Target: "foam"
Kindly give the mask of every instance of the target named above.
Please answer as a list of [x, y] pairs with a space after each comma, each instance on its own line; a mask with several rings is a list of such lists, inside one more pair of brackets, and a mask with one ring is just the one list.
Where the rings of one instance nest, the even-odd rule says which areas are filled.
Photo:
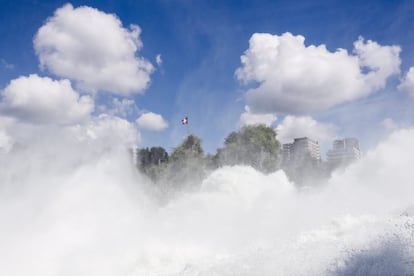
[[197, 190], [183, 193], [160, 205], [151, 191], [151, 183], [137, 172], [127, 153], [129, 140], [116, 143], [125, 132], [129, 133], [128, 127], [124, 125], [114, 138], [109, 134], [115, 131], [95, 131], [96, 136], [86, 135], [92, 127], [79, 127], [74, 139], [56, 133], [52, 143], [46, 143], [44, 139], [20, 140], [29, 144], [0, 153], [0, 245], [0, 267], [4, 275], [261, 275], [370, 275], [409, 274], [414, 272], [414, 222], [410, 211], [414, 204], [411, 166], [414, 162], [414, 130], [408, 129], [395, 132], [374, 150], [342, 172], [336, 173], [322, 189], [297, 190], [281, 170], [267, 176], [247, 166], [222, 167], [209, 174]]

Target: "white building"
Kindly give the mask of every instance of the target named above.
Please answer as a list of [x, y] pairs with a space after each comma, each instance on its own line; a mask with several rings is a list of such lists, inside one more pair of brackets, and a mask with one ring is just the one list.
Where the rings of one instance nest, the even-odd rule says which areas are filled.
[[340, 165], [346, 165], [360, 158], [361, 153], [360, 152], [358, 139], [354, 138], [347, 138], [340, 140], [335, 140], [333, 143], [333, 148], [327, 152], [327, 158], [328, 164], [332, 167], [336, 167]]
[[282, 147], [282, 165], [289, 166], [294, 166], [294, 167], [302, 165], [305, 161], [315, 161], [319, 163], [321, 160], [319, 143], [306, 137], [301, 138], [295, 138], [293, 143], [283, 144]]

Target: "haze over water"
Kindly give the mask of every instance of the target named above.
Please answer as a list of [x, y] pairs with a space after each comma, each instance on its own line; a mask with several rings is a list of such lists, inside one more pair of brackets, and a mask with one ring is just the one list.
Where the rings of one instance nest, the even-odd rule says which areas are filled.
[[174, 196], [161, 203], [152, 185], [134, 168], [125, 146], [114, 147], [111, 134], [91, 141], [60, 137], [53, 146], [38, 141], [0, 156], [1, 169], [0, 174], [0, 265], [3, 275], [325, 275], [411, 275], [414, 270], [414, 242], [413, 193], [411, 165], [414, 161], [413, 148], [414, 130], [398, 130], [358, 161], [342, 172], [336, 174], [322, 187], [299, 190], [288, 180], [282, 170], [265, 176], [250, 167], [240, 166], [219, 168], [204, 179], [199, 189]]

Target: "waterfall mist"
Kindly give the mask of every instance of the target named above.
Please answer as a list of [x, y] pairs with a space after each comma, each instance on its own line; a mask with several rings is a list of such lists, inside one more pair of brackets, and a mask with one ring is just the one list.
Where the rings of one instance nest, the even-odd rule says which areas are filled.
[[401, 130], [392, 134], [375, 149], [343, 171], [334, 174], [325, 185], [316, 188], [298, 189], [287, 178], [282, 170], [266, 175], [246, 166], [222, 167], [212, 172], [203, 180], [199, 189], [181, 193], [160, 204], [153, 186], [135, 167], [128, 153], [128, 128], [122, 128], [123, 132], [95, 130], [102, 129], [97, 122], [93, 128], [98, 135], [84, 135], [87, 129], [55, 130], [52, 138], [45, 140], [41, 130], [11, 150], [0, 152], [0, 267], [3, 275], [295, 275], [406, 275], [414, 272], [414, 188], [411, 169], [414, 159], [414, 129]]

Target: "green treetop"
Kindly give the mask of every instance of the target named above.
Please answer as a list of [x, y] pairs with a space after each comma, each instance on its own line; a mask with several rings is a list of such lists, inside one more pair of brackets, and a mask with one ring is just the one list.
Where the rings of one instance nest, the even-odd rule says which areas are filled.
[[240, 164], [249, 165], [263, 172], [271, 172], [276, 170], [279, 160], [280, 144], [276, 137], [276, 132], [271, 128], [264, 125], [250, 125], [242, 127], [239, 131], [230, 133], [225, 140], [224, 147], [218, 150], [216, 157], [217, 162], [222, 165], [233, 165]]

